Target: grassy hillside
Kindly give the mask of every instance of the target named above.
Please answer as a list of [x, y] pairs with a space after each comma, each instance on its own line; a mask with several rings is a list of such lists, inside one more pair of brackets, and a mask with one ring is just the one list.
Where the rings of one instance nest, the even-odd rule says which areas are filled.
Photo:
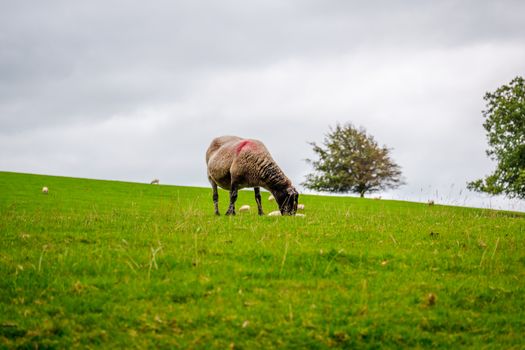
[[[523, 214], [392, 201], [302, 195], [306, 217], [257, 217], [253, 192], [240, 191], [238, 204], [251, 204], [252, 212], [234, 217], [214, 217], [210, 189], [78, 179], [0, 172], [0, 348], [124, 347], [129, 348], [300, 348], [358, 347], [525, 348], [525, 218]], [[219, 193], [222, 213], [227, 208], [227, 192]], [[264, 195], [265, 212], [277, 209]], [[43, 186], [50, 187], [47, 196], [40, 191]]]

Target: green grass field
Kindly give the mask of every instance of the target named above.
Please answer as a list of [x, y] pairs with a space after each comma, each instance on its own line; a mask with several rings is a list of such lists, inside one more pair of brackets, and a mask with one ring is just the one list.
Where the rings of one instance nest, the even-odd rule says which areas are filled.
[[[521, 349], [525, 347], [525, 215], [520, 213], [428, 205], [407, 202], [303, 195], [299, 200], [306, 205], [305, 217], [257, 217], [252, 191], [240, 191], [238, 205], [251, 204], [252, 210], [234, 217], [214, 216], [210, 189], [91, 180], [0, 172], [0, 348], [217, 348], [221, 349], [282, 348], [490, 348]], [[278, 208], [263, 195], [263, 205], [267, 213]], [[219, 193], [222, 214], [227, 208], [227, 192]], [[43, 186], [50, 187], [47, 196], [41, 192]]]

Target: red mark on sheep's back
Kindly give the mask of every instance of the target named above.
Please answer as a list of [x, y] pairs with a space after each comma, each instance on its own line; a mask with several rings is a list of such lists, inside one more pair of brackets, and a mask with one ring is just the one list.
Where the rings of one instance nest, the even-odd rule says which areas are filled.
[[241, 141], [240, 141], [236, 148], [236, 154], [238, 155], [244, 147], [251, 144], [252, 143], [248, 140], [243, 140]]

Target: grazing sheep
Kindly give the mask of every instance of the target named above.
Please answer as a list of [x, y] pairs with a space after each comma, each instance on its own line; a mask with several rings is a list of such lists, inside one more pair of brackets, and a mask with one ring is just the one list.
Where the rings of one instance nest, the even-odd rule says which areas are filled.
[[230, 205], [225, 215], [235, 215], [235, 205], [238, 190], [245, 187], [253, 187], [259, 215], [264, 215], [261, 203], [260, 187], [267, 189], [275, 197], [281, 213], [285, 215], [295, 215], [297, 208], [298, 192], [273, 159], [263, 143], [257, 140], [240, 138], [235, 136], [224, 136], [213, 139], [206, 153], [206, 158], [208, 177], [213, 189], [213, 199], [216, 215], [219, 215], [217, 186], [230, 191]]
[[250, 211], [251, 207], [248, 205], [244, 205], [239, 208], [239, 212], [246, 212]]
[[48, 187], [45, 187], [45, 185], [42, 189], [42, 191], [44, 194], [48, 194]]
[[275, 199], [276, 198], [272, 195], [269, 195], [268, 200], [269, 201], [274, 201]]
[[429, 206], [433, 206], [435, 204], [434, 200], [429, 200], [428, 203]]
[[297, 207], [298, 210], [304, 210], [305, 208], [304, 204], [298, 204]]
[[153, 179], [150, 184], [159, 184], [160, 182], [160, 180], [158, 179]]

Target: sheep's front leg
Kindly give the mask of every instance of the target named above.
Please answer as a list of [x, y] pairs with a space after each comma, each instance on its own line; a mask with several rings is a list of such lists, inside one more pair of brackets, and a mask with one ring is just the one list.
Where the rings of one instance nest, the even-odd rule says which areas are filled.
[[255, 197], [256, 202], [257, 204], [258, 210], [258, 214], [262, 216], [264, 213], [262, 207], [260, 191], [260, 188], [258, 187], [254, 187]]
[[230, 204], [228, 209], [226, 213], [226, 215], [235, 215], [235, 203], [237, 199], [238, 193], [238, 188], [237, 184], [233, 183], [232, 182], [230, 193]]
[[213, 193], [213, 197], [214, 209], [215, 215], [220, 215], [218, 205], [218, 191], [217, 184], [210, 178], [209, 180], [212, 186]]

